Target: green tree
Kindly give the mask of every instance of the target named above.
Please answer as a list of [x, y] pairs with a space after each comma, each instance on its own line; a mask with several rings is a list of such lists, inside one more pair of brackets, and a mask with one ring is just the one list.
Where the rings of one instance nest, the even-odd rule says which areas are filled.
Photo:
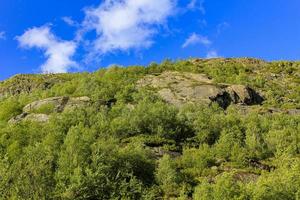
[[177, 170], [175, 161], [168, 155], [164, 155], [159, 161], [158, 167], [156, 173], [156, 178], [159, 184], [164, 192], [166, 198], [173, 197], [178, 195], [179, 184], [180, 180], [180, 176]]

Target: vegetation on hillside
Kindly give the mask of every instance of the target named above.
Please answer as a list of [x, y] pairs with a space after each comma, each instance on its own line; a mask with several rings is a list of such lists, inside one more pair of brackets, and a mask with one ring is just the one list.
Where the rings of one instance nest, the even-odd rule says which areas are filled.
[[[287, 109], [300, 110], [300, 62], [266, 62], [254, 59], [211, 59], [209, 60], [189, 60], [172, 62], [167, 60], [160, 64], [153, 63], [147, 67], [135, 66], [126, 68], [117, 66], [99, 70], [93, 73], [34, 75], [18, 75], [0, 84], [0, 199], [143, 199], [147, 200], [158, 199], [198, 200], [251, 199], [264, 200], [275, 199], [300, 200], [300, 117], [299, 112], [293, 115], [286, 113]], [[262, 93], [265, 100], [261, 106], [246, 113], [241, 112], [237, 106], [230, 106], [225, 110], [215, 103], [209, 106], [195, 103], [179, 107], [166, 103], [155, 91], [148, 88], [137, 88], [135, 83], [146, 75], [156, 75], [166, 71], [190, 72], [207, 74], [215, 83], [241, 84], [251, 86]], [[23, 107], [34, 101], [57, 96], [77, 97], [88, 96], [93, 103], [87, 106], [67, 110], [61, 113], [54, 112], [52, 107], [46, 106], [34, 112], [50, 114], [50, 121], [46, 123], [23, 121], [19, 123], [9, 123], [10, 119], [22, 113]], [[260, 112], [267, 109], [278, 110], [278, 112]]]

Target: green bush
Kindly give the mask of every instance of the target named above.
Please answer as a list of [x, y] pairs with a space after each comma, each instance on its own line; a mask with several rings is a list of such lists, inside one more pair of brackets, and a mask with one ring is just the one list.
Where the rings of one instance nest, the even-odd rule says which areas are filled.
[[0, 121], [7, 121], [11, 118], [18, 115], [19, 114], [21, 114], [22, 110], [22, 105], [17, 101], [19, 100], [13, 99], [7, 99], [7, 100], [0, 102]]

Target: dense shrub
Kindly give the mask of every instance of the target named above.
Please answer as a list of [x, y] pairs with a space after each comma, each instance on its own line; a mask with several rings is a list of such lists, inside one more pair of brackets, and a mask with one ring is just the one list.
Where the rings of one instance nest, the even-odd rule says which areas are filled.
[[[296, 62], [279, 62], [269, 63], [253, 59], [213, 59], [199, 61], [180, 61], [174, 62], [167, 60], [159, 64], [153, 63], [145, 68], [136, 66], [126, 68], [115, 66], [92, 73], [51, 75], [17, 76], [0, 84], [0, 199], [155, 199], [176, 199], [180, 200], [193, 199], [197, 200], [250, 199], [264, 200], [271, 199], [300, 199], [300, 169], [299, 165], [300, 143], [300, 115], [290, 115], [284, 112], [273, 113], [259, 112], [269, 109], [291, 109], [300, 108], [299, 81], [300, 64]], [[166, 103], [153, 90], [137, 88], [136, 83], [143, 76], [149, 74], [154, 76], [166, 70], [173, 70], [185, 72], [206, 73], [217, 82], [251, 85], [264, 93], [266, 100], [262, 106], [245, 113], [234, 107], [224, 110], [215, 104], [210, 105], [192, 104], [176, 107]], [[36, 100], [55, 96], [89, 96], [92, 100], [91, 105], [66, 111], [62, 113], [54, 113], [52, 105], [47, 105], [34, 112], [49, 114], [51, 120], [47, 123], [41, 123], [25, 121], [15, 124], [8, 123], [9, 119], [22, 113], [23, 106]]]

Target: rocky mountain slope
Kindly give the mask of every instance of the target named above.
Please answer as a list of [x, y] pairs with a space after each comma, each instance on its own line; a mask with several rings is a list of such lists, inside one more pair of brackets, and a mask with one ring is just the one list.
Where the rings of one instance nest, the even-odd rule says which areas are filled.
[[17, 75], [0, 83], [0, 193], [2, 199], [243, 199], [298, 199], [300, 192], [300, 102], [300, 63], [287, 61], [271, 62], [249, 58], [221, 59], [194, 59], [172, 62], [167, 60], [159, 64], [153, 63], [146, 67], [138, 66], [127, 67], [115, 66], [90, 73], [30, 75]]
[[[168, 66], [164, 69], [160, 69], [156, 72], [143, 75], [135, 82], [136, 89], [146, 88], [153, 91], [166, 102], [177, 106], [181, 106], [188, 103], [199, 103], [209, 105], [214, 102], [224, 109], [231, 105], [239, 105], [241, 110], [246, 111], [252, 108], [248, 106], [261, 105], [260, 109], [271, 112], [283, 112], [291, 114], [296, 114], [300, 113], [299, 108], [300, 84], [299, 64], [295, 62], [279, 62], [270, 63], [260, 60], [246, 58], [242, 59], [212, 59], [208, 60], [194, 59], [187, 61], [181, 61], [176, 64], [185, 64], [186, 66], [180, 66], [180, 70], [168, 70]], [[25, 95], [29, 96], [36, 91], [51, 91], [51, 88], [62, 85], [66, 85], [79, 79], [83, 74], [51, 74], [47, 75], [17, 75], [5, 81], [0, 83], [0, 99], [5, 99], [14, 96]], [[47, 98], [40, 98], [28, 103], [23, 109], [23, 113], [12, 118], [11, 122], [15, 122], [23, 118], [28, 117], [27, 114], [34, 112], [44, 106], [49, 107], [53, 106], [53, 112], [62, 112], [65, 107], [80, 105], [84, 105], [93, 101], [88, 96], [94, 95], [86, 93], [86, 96], [71, 98], [68, 96], [58, 96]], [[227, 76], [226, 67], [235, 70], [229, 79]], [[102, 97], [94, 102], [101, 100], [106, 101], [114, 101], [114, 98], [104, 100]], [[32, 114], [30, 118], [40, 120]], [[85, 74], [88, 77], [93, 76], [92, 74]], [[224, 75], [219, 70], [224, 69]], [[273, 96], [267, 97], [271, 92]], [[283, 109], [277, 108], [282, 106]]]

